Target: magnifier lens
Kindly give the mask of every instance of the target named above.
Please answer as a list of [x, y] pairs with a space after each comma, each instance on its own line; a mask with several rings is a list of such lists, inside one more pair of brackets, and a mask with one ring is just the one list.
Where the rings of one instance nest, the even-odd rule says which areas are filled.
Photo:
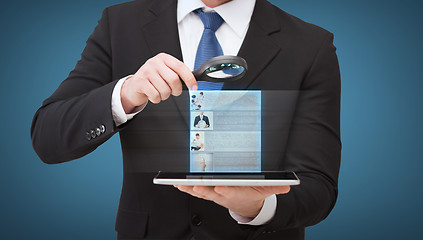
[[242, 58], [238, 56], [230, 56], [225, 55], [212, 58], [203, 63], [203, 65], [196, 69], [193, 73], [197, 81], [222, 82], [234, 81], [239, 79], [243, 77], [246, 73], [248, 68], [246, 61]]
[[236, 64], [231, 63], [229, 64], [218, 64], [210, 67], [205, 70], [204, 73], [208, 76], [212, 78], [232, 78], [237, 76], [241, 74], [246, 70], [243, 66]]

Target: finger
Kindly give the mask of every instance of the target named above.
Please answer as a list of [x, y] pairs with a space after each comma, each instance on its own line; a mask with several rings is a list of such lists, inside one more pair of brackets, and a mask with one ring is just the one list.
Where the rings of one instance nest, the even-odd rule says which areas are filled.
[[291, 186], [276, 186], [272, 189], [275, 195], [276, 194], [285, 194], [289, 192], [291, 188], [289, 187]]
[[256, 190], [261, 192], [266, 195], [279, 194], [285, 194], [289, 192], [290, 190], [290, 186], [265, 186], [261, 187], [254, 187]]
[[180, 185], [176, 187], [181, 191], [187, 193], [195, 197], [204, 199], [208, 200], [210, 200], [205, 197], [207, 196], [204, 196], [194, 191], [193, 192], [193, 188], [192, 186], [188, 186]]
[[[126, 112], [127, 112], [135, 107], [143, 104], [148, 101], [148, 97], [142, 92], [141, 91], [143, 84], [140, 83], [146, 81], [145, 79], [141, 79], [134, 75], [129, 77], [123, 82], [121, 90], [121, 98], [122, 106], [124, 106], [125, 113]], [[125, 108], [126, 105], [126, 110]]]
[[179, 96], [182, 92], [182, 83], [178, 75], [171, 69], [166, 65], [163, 62], [159, 68], [160, 69], [159, 73], [162, 78], [167, 84], [171, 90], [171, 94], [174, 96]]
[[256, 190], [249, 186], [216, 186], [215, 189], [216, 192], [221, 195], [225, 196], [225, 198], [233, 199], [234, 198], [249, 196], [256, 196], [258, 195]]
[[164, 100], [168, 99], [171, 93], [171, 89], [170, 88], [166, 82], [160, 75], [157, 71], [156, 73], [152, 74], [149, 76], [148, 77], [149, 82], [151, 83], [160, 95], [160, 99], [163, 100]]
[[216, 186], [214, 190], [217, 193], [221, 195], [226, 197], [227, 198], [231, 198], [235, 195], [237, 195], [237, 192], [236, 187], [222, 186]]
[[197, 82], [194, 76], [191, 71], [185, 64], [174, 57], [170, 55], [166, 54], [160, 54], [160, 56], [168, 67], [178, 74], [178, 75], [188, 88], [189, 89], [194, 91], [198, 90], [198, 87]]
[[178, 189], [178, 190], [192, 195], [193, 194], [197, 194], [193, 192], [195, 191], [193, 191], [191, 186], [178, 185], [178, 186], [175, 187]]
[[145, 79], [141, 81], [137, 81], [137, 93], [140, 94], [145, 94], [147, 97], [150, 102], [158, 104], [161, 100], [161, 97], [159, 92], [157, 90], [148, 80]]
[[240, 197], [241, 196], [247, 196], [252, 200], [256, 200], [265, 198], [273, 194], [284, 194], [288, 192], [289, 192], [290, 187], [288, 186], [253, 186], [255, 187], [249, 186], [238, 186], [240, 187], [234, 186], [236, 187], [228, 186], [219, 186], [215, 188], [216, 192], [221, 195], [228, 199], [235, 199]]
[[193, 189], [193, 191], [200, 195], [204, 196], [209, 200], [210, 200], [217, 202], [221, 202], [224, 197], [215, 191], [215, 187], [205, 186], [194, 186]]

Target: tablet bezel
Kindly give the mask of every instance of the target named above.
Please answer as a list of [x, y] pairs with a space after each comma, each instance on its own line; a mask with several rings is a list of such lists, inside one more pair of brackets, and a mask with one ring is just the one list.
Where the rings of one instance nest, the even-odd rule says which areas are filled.
[[299, 185], [300, 181], [295, 173], [296, 172], [278, 171], [273, 171], [271, 172], [207, 172], [209, 173], [197, 172], [192, 173], [186, 172], [159, 172], [153, 180], [153, 184], [170, 185], [203, 186], [276, 186]]

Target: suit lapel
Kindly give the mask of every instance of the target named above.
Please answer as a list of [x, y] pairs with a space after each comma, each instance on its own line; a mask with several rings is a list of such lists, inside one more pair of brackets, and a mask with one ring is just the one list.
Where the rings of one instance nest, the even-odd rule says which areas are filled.
[[[182, 55], [179, 38], [177, 22], [177, 1], [171, 0], [161, 0], [159, 1], [153, 1], [150, 10], [151, 14], [150, 21], [141, 28], [144, 37], [151, 51], [152, 56], [163, 52], [171, 55], [182, 61]], [[178, 109], [188, 126], [189, 126], [189, 98], [187, 88], [183, 83], [183, 93], [177, 97], [172, 97], [167, 101], [174, 101]]]
[[272, 5], [266, 1], [262, 0], [257, 0], [255, 8], [251, 19], [249, 28], [246, 36], [238, 54], [245, 59], [248, 65], [248, 70], [246, 75], [238, 81], [225, 83], [223, 87], [224, 90], [247, 89], [272, 60], [280, 50], [279, 46], [275, 44], [274, 40], [269, 36], [273, 33], [280, 31], [280, 26], [276, 16]]
[[182, 60], [182, 55], [180, 45], [177, 25], [176, 6], [176, 1], [166, 1], [163, 0], [159, 1], [153, 1], [150, 10], [151, 14], [150, 19], [146, 24], [142, 26], [141, 30], [150, 50], [152, 55], [154, 56], [157, 54], [162, 52], [167, 53], [181, 60]]

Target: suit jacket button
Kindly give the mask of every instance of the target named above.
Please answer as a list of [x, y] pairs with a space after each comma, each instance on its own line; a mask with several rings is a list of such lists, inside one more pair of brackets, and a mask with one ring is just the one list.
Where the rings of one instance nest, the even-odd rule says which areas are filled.
[[101, 132], [100, 128], [96, 128], [95, 131], [97, 136], [100, 136]]
[[101, 125], [100, 128], [101, 133], [104, 133], [106, 129], [104, 125]]
[[200, 226], [202, 223], [201, 218], [199, 216], [195, 215], [192, 217], [192, 224], [195, 226]]
[[91, 133], [90, 132], [86, 132], [86, 138], [87, 140], [91, 140]]
[[92, 139], [96, 138], [96, 134], [94, 130], [92, 130], [90, 131], [91, 137]]

